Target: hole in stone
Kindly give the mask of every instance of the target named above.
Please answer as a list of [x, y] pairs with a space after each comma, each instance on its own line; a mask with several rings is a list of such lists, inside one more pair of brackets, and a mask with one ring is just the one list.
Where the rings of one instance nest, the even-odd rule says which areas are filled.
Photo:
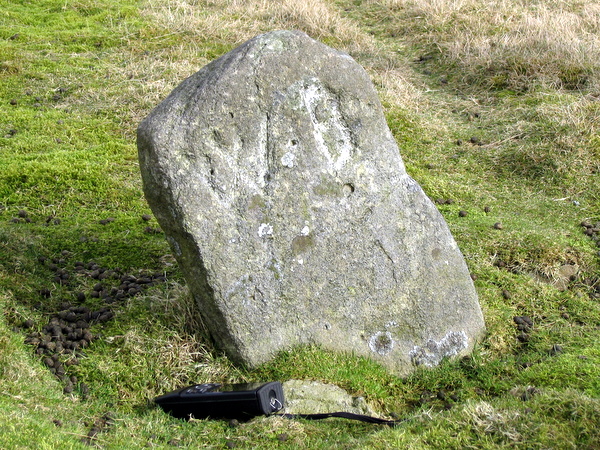
[[298, 141], [294, 139], [291, 140], [291, 145], [294, 146], [298, 145]]
[[352, 194], [355, 190], [355, 189], [354, 185], [350, 183], [346, 183], [343, 187], [343, 192], [345, 196], [348, 196]]

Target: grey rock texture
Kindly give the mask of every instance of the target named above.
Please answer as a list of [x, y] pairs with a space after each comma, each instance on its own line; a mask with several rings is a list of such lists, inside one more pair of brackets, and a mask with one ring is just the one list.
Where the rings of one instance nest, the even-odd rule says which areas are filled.
[[318, 43], [299, 31], [277, 31], [256, 37], [209, 64], [182, 83], [138, 126], [139, 157], [146, 198], [168, 239], [214, 340], [234, 361], [251, 366], [266, 362], [280, 351], [311, 342], [331, 350], [351, 352], [375, 359], [399, 374], [408, 374], [416, 364], [435, 365], [445, 356], [466, 354], [484, 330], [483, 318], [466, 264], [443, 218], [419, 186], [406, 172], [396, 143], [387, 126], [378, 97], [366, 72], [349, 56]]
[[342, 412], [347, 412], [372, 416], [377, 416], [377, 414], [370, 406], [363, 397], [351, 396], [348, 392], [337, 386], [316, 381], [294, 380], [288, 380], [283, 383], [283, 387], [285, 399], [285, 413], [294, 414], [312, 414]]

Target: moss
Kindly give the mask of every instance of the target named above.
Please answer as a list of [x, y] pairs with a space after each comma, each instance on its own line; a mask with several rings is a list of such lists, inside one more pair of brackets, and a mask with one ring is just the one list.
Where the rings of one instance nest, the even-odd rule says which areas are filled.
[[310, 234], [305, 236], [304, 235], [296, 236], [292, 241], [291, 247], [293, 256], [296, 256], [306, 252], [314, 247], [315, 243], [313, 235]]
[[329, 179], [323, 178], [318, 185], [313, 188], [314, 193], [321, 196], [332, 197], [341, 197], [343, 194], [343, 188], [342, 184], [341, 184]]
[[263, 197], [262, 196], [257, 194], [257, 195], [252, 196], [248, 203], [248, 210], [263, 210], [266, 206], [266, 204]]

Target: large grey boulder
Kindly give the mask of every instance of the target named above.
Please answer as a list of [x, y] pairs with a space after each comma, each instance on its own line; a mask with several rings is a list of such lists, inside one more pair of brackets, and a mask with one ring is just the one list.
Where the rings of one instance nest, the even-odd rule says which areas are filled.
[[311, 342], [325, 348], [374, 358], [400, 375], [408, 373], [415, 365], [435, 365], [445, 357], [468, 353], [484, 330], [483, 318], [469, 272], [443, 218], [419, 186], [405, 171], [395, 140], [388, 129], [378, 97], [366, 72], [349, 56], [328, 47], [297, 31], [276, 31], [256, 37], [209, 64], [182, 83], [138, 126], [139, 158], [146, 197], [168, 240], [200, 308], [199, 312], [215, 341], [234, 361], [251, 366], [264, 363], [280, 351]]

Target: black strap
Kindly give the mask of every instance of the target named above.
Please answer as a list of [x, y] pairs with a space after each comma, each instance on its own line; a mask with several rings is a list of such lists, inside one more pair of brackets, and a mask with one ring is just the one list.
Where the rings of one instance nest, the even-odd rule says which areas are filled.
[[335, 412], [331, 413], [309, 414], [279, 414], [279, 416], [290, 419], [295, 419], [318, 420], [334, 417], [342, 418], [376, 424], [382, 424], [392, 426], [396, 426], [406, 421], [406, 419], [398, 420], [390, 420], [378, 418], [370, 416], [345, 412]]

